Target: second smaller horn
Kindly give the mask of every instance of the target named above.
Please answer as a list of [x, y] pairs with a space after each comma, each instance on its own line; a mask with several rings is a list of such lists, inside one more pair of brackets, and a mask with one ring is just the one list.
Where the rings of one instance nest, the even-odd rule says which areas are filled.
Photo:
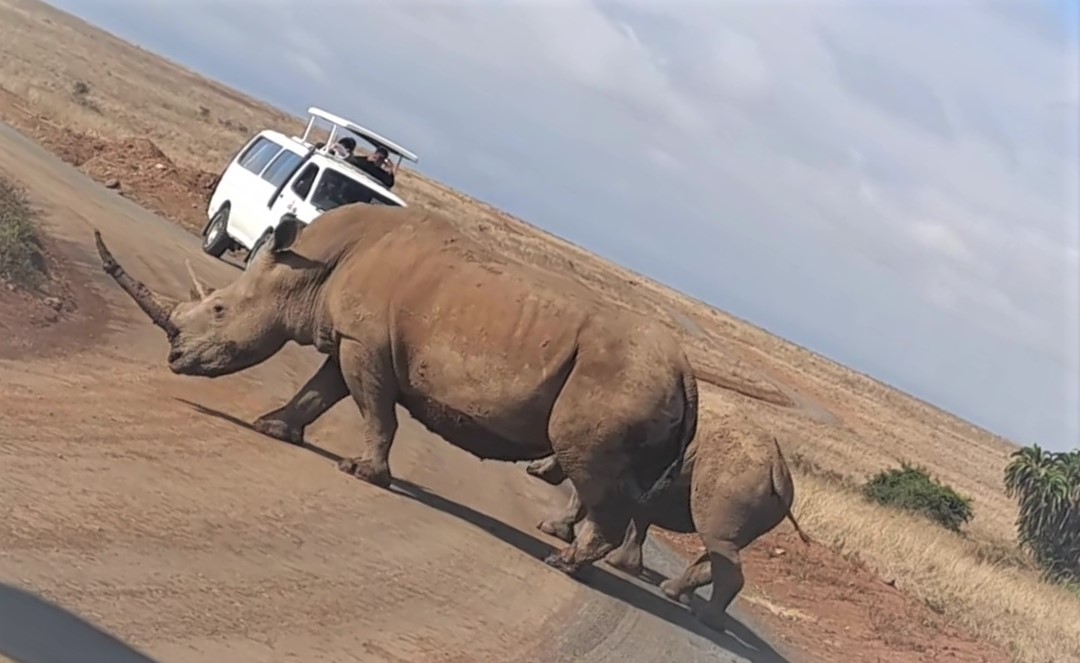
[[185, 258], [185, 265], [194, 285], [195, 291], [198, 295], [200, 299], [204, 299], [212, 290], [205, 287], [198, 278], [191, 263], [190, 259]]

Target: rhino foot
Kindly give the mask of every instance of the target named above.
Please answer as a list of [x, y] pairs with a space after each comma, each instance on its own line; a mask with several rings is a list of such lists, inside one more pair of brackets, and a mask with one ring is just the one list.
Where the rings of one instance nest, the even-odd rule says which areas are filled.
[[684, 591], [677, 579], [671, 578], [660, 583], [660, 590], [670, 599], [688, 606], [691, 604], [691, 594]]
[[551, 485], [560, 485], [567, 477], [553, 455], [546, 458], [529, 463], [526, 467], [526, 473], [540, 479]]
[[389, 488], [391, 484], [391, 475], [389, 469], [385, 464], [380, 467], [371, 461], [359, 458], [345, 458], [338, 462], [338, 468], [342, 471], [364, 481], [381, 488]]
[[572, 524], [560, 521], [544, 520], [537, 526], [539, 530], [547, 534], [555, 537], [567, 543], [573, 543], [575, 536], [574, 528]]
[[605, 561], [611, 566], [633, 577], [639, 576], [642, 572], [644, 567], [642, 558], [640, 554], [629, 553], [620, 548], [615, 550], [606, 557]]
[[252, 425], [254, 430], [266, 436], [292, 444], [300, 446], [304, 444], [304, 428], [292, 426], [284, 421], [272, 417], [267, 414], [255, 420]]
[[572, 577], [576, 575], [580, 569], [581, 565], [566, 559], [564, 555], [563, 551], [556, 551], [548, 555], [544, 560], [545, 564]]

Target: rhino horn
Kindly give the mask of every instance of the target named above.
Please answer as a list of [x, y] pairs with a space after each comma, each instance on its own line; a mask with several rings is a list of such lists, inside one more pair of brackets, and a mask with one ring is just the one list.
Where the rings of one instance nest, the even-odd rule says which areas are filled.
[[128, 275], [114, 258], [103, 241], [99, 231], [95, 230], [94, 234], [96, 246], [104, 271], [109, 274], [148, 316], [154, 324], [164, 330], [170, 338], [178, 334], [178, 328], [170, 321], [170, 316], [176, 306], [176, 302], [155, 293], [142, 283]]

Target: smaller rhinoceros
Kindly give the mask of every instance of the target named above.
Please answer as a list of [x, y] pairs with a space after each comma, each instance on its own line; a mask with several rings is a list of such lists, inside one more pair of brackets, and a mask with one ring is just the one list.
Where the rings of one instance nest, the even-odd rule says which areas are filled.
[[[790, 511], [794, 498], [794, 483], [775, 436], [738, 413], [721, 414], [702, 406], [696, 436], [688, 447], [680, 477], [634, 516], [622, 545], [606, 556], [607, 563], [634, 576], [642, 571], [642, 549], [650, 524], [681, 533], [698, 532], [707, 550], [678, 577], [664, 581], [660, 587], [668, 597], [688, 604], [695, 589], [713, 583], [712, 597], [703, 609], [694, 613], [704, 625], [723, 631], [728, 607], [745, 584], [739, 552], [788, 517], [804, 543], [811, 543]], [[539, 525], [540, 530], [568, 542], [574, 540], [574, 526], [581, 520], [584, 511], [574, 489], [564, 513]], [[566, 478], [555, 457], [550, 457], [531, 462], [525, 471], [555, 486]]]

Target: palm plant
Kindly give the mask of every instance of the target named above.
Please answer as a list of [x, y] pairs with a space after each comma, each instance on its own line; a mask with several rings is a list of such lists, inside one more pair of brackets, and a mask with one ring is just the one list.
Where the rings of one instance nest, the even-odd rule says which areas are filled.
[[1080, 580], [1080, 449], [1070, 452], [1048, 452], [1034, 445], [1014, 452], [1004, 474], [1004, 481], [1007, 494], [1018, 501], [1019, 511], [1016, 523], [1020, 545], [1030, 551], [1049, 579], [1074, 582]]

